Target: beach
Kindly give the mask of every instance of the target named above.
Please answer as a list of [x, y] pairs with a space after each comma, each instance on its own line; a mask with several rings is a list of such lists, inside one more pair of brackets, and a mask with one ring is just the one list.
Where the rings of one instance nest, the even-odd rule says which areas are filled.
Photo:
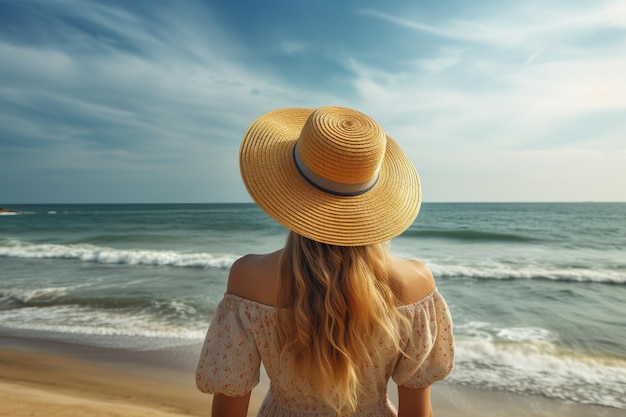
[[[211, 407], [211, 396], [196, 390], [193, 365], [195, 349], [155, 352], [142, 352], [114, 349], [95, 348], [83, 345], [54, 342], [47, 340], [16, 337], [0, 333], [0, 415], [16, 417], [25, 416], [97, 416], [102, 417], [125, 416], [209, 416]], [[250, 415], [254, 415], [258, 402], [256, 397], [251, 400]]]
[[[2, 335], [0, 349], [0, 415], [16, 417], [58, 416], [76, 417], [89, 416], [102, 417], [143, 416], [166, 417], [189, 416], [210, 416], [211, 396], [197, 391], [194, 380], [193, 365], [196, 358], [192, 356], [198, 347], [170, 352], [137, 352], [105, 349]], [[443, 383], [434, 385], [432, 396], [435, 415], [439, 417], [494, 417], [498, 416], [521, 417], [624, 417], [624, 410], [607, 407], [577, 404], [533, 396], [486, 391]], [[255, 416], [269, 382], [264, 378], [253, 391], [248, 416]], [[389, 396], [395, 401], [393, 390]]]
[[208, 401], [193, 392], [192, 388], [182, 380], [170, 380], [169, 384], [163, 380], [143, 378], [123, 373], [116, 369], [88, 364], [55, 355], [47, 355], [10, 351], [1, 351], [2, 372], [0, 383], [0, 414], [8, 416], [136, 416], [198, 416], [207, 415], [206, 409]]
[[[91, 205], [12, 205], [18, 214], [0, 218], [0, 415], [15, 416], [134, 415], [210, 415], [211, 397], [195, 390], [194, 372], [202, 341], [224, 291], [231, 263], [246, 253], [267, 253], [282, 247], [287, 233], [253, 204], [190, 204], [136, 205], [95, 204]], [[623, 339], [624, 318], [623, 301], [626, 297], [626, 204], [425, 203], [415, 224], [391, 243], [391, 251], [399, 257], [420, 259], [433, 270], [439, 291], [448, 303], [453, 318], [456, 350], [454, 370], [446, 381], [433, 386], [433, 403], [437, 416], [626, 416], [626, 346]], [[253, 392], [250, 415], [254, 415], [269, 383], [265, 377]], [[389, 391], [394, 402], [395, 388]]]

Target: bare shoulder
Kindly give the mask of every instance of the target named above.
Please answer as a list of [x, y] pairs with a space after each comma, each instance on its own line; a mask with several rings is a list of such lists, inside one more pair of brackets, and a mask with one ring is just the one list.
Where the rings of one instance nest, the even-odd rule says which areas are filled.
[[396, 292], [396, 295], [402, 304], [410, 304], [421, 300], [434, 290], [436, 285], [432, 272], [424, 263], [414, 259], [406, 259], [392, 258], [391, 265], [390, 277]]
[[265, 304], [274, 305], [276, 294], [276, 287], [278, 280], [280, 251], [268, 254], [257, 255], [255, 254], [250, 254], [243, 257], [234, 262], [230, 270], [227, 285], [227, 292], [241, 297]]

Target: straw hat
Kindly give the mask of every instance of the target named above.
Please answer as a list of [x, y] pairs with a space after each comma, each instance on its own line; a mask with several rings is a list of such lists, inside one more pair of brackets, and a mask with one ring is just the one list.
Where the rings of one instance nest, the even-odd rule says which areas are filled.
[[285, 227], [312, 240], [339, 246], [361, 246], [387, 241], [400, 234], [411, 225], [418, 213], [421, 202], [421, 186], [415, 167], [393, 139], [387, 135], [373, 119], [355, 110], [339, 107], [324, 107], [316, 110], [304, 108], [281, 109], [264, 114], [253, 122], [244, 136], [240, 150], [240, 168], [243, 181], [250, 195], [260, 208]]

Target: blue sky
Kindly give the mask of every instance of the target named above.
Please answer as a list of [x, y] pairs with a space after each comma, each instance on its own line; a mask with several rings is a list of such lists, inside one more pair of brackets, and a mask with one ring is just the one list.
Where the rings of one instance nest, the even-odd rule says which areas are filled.
[[12, 203], [149, 202], [250, 202], [240, 179], [237, 163], [239, 142], [250, 122], [264, 112], [278, 108], [341, 105], [356, 108], [372, 116], [399, 142], [416, 165], [423, 181], [424, 201], [626, 201], [626, 2], [622, 1], [395, 1], [154, 1], [0, 0], [0, 206]]

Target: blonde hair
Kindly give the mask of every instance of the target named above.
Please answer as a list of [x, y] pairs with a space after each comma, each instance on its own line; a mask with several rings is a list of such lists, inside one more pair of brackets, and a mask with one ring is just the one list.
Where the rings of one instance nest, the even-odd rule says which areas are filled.
[[280, 260], [280, 280], [278, 286], [278, 302], [285, 308], [279, 309], [278, 315], [282, 349], [281, 360], [292, 360], [292, 365], [306, 373], [327, 403], [339, 414], [347, 414], [356, 410], [362, 368], [381, 337], [399, 351], [402, 331], [409, 321], [396, 310], [398, 301], [392, 289], [388, 273], [387, 244], [348, 247], [323, 244], [290, 232]]

